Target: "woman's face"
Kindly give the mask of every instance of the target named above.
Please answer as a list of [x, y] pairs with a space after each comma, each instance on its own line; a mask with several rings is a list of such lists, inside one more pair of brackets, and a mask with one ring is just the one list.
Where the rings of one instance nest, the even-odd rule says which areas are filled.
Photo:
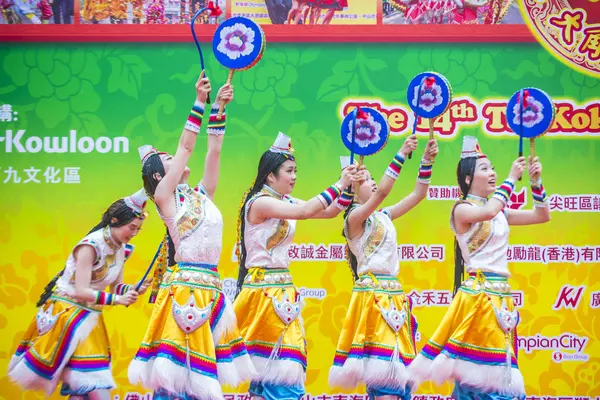
[[[490, 195], [496, 190], [496, 181], [497, 175], [489, 159], [485, 158], [481, 158], [477, 160], [473, 177], [470, 189], [470, 193], [474, 195], [487, 198]], [[468, 183], [470, 178], [471, 177], [466, 177]]]
[[366, 203], [370, 198], [377, 190], [378, 186], [376, 181], [372, 177], [369, 171], [365, 169], [364, 172], [366, 179], [359, 182], [358, 199], [361, 204]]
[[[165, 171], [165, 174], [167, 174], [169, 170], [172, 163], [173, 156], [169, 154], [161, 154], [160, 157], [161, 160]], [[184, 174], [182, 174], [186, 177], [189, 176], [190, 171], [189, 167], [186, 166], [184, 170]]]
[[295, 160], [286, 160], [279, 168], [277, 174], [273, 173], [269, 174], [267, 181], [268, 185], [273, 189], [279, 193], [283, 195], [287, 195], [291, 194], [294, 188], [296, 181], [296, 175], [297, 169]]
[[115, 240], [123, 244], [129, 243], [130, 240], [138, 234], [141, 229], [143, 223], [143, 219], [135, 218], [127, 224], [117, 227], [111, 227], [111, 234]]

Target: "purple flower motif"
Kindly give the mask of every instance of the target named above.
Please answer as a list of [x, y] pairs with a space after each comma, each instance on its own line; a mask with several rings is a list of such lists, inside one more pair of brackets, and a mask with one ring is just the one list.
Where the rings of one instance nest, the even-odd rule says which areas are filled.
[[235, 60], [241, 57], [251, 54], [254, 49], [255, 32], [250, 28], [241, 23], [237, 23], [232, 26], [222, 29], [220, 33], [220, 41], [217, 50], [222, 53], [228, 56], [230, 59]]
[[[418, 107], [426, 111], [426, 112], [430, 112], [438, 105], [442, 104], [443, 100], [441, 87], [439, 85], [434, 83], [432, 86], [424, 85], [421, 89], [421, 94], [419, 102]], [[415, 86], [414, 91], [414, 96], [412, 101], [412, 105], [416, 107], [419, 96], [418, 94], [419, 86]]]
[[[369, 113], [367, 119], [356, 119], [357, 124], [355, 138], [355, 143], [360, 147], [364, 148], [369, 146], [369, 145], [377, 143], [380, 139], [381, 124], [373, 119], [375, 118]], [[352, 136], [353, 120], [349, 120], [349, 132], [347, 138], [349, 142], [352, 142]]]
[[[526, 97], [527, 106], [523, 110], [523, 126], [530, 128], [542, 121], [544, 117], [543, 112], [543, 104], [535, 99], [533, 96]], [[513, 108], [514, 118], [513, 120], [514, 124], [521, 125], [520, 112], [520, 105], [518, 101]]]

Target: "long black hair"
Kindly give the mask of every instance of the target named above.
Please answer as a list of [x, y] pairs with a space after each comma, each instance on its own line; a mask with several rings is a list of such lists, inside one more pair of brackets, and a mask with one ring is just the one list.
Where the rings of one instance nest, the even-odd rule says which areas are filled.
[[[457, 180], [460, 190], [461, 196], [461, 200], [465, 200], [471, 188], [478, 158], [476, 157], [468, 157], [460, 160], [457, 167]], [[453, 294], [455, 295], [460, 287], [464, 278], [464, 262], [463, 255], [456, 237], [454, 238], [455, 257], [454, 283]], [[453, 208], [451, 219], [454, 220], [454, 210]], [[468, 183], [466, 177], [471, 177]]]
[[[142, 175], [143, 185], [148, 197], [154, 201], [154, 195], [160, 180], [156, 178], [157, 173], [160, 177], [164, 177], [166, 174], [163, 163], [159, 154], [151, 154], [145, 161], [142, 167]], [[176, 264], [175, 257], [176, 252], [174, 244], [167, 227], [166, 231], [168, 255], [168, 266], [172, 266]]]
[[256, 177], [252, 185], [242, 198], [238, 216], [238, 234], [237, 253], [239, 264], [239, 269], [237, 283], [236, 298], [241, 290], [247, 271], [245, 263], [247, 254], [246, 252], [244, 239], [245, 221], [245, 208], [248, 201], [256, 194], [260, 192], [267, 180], [267, 177], [272, 173], [277, 176], [280, 168], [285, 161], [290, 160], [295, 160], [292, 156], [267, 150], [261, 157], [259, 163]]
[[[87, 235], [104, 228], [108, 226], [113, 227], [120, 227], [128, 224], [136, 218], [138, 218], [138, 214], [128, 206], [123, 199], [119, 199], [110, 205], [108, 209], [103, 214], [100, 222], [89, 231]], [[40, 307], [46, 303], [46, 302], [53, 293], [57, 280], [64, 274], [65, 268], [63, 268], [60, 272], [56, 274], [52, 280], [46, 285], [42, 294], [36, 304], [36, 307]]]

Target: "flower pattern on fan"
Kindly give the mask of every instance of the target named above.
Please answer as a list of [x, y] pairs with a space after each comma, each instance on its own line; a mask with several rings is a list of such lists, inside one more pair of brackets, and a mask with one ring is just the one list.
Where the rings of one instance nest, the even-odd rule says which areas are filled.
[[212, 306], [213, 306], [212, 302], [203, 308], [198, 308], [195, 303], [195, 299], [193, 293], [184, 305], [180, 305], [173, 297], [172, 311], [175, 321], [181, 330], [187, 334], [190, 334], [199, 328], [210, 318]]
[[228, 56], [230, 59], [235, 60], [241, 57], [250, 55], [254, 49], [255, 32], [250, 28], [241, 23], [237, 23], [232, 26], [223, 28], [220, 33], [220, 41], [217, 47], [218, 51]]
[[[357, 127], [356, 125], [355, 141], [358, 146], [362, 148], [368, 147], [369, 145], [377, 143], [380, 139], [380, 133], [382, 128], [380, 123], [374, 120], [373, 115], [367, 113], [367, 119], [359, 118], [356, 119]], [[349, 120], [349, 131], [347, 137], [348, 141], [352, 144], [352, 133], [354, 120]]]
[[297, 302], [293, 303], [289, 300], [287, 293], [284, 294], [280, 302], [276, 297], [272, 297], [273, 306], [278, 316], [279, 316], [286, 326], [291, 324], [300, 314], [302, 306], [301, 302]]
[[415, 107], [419, 107], [427, 112], [431, 112], [434, 108], [442, 104], [443, 100], [442, 91], [441, 87], [438, 84], [434, 83], [430, 85], [426, 84], [422, 85], [420, 96], [419, 95], [419, 85], [414, 87], [414, 95], [412, 101], [412, 105]]
[[[533, 96], [527, 96], [526, 99], [527, 106], [523, 108], [523, 126], [530, 128], [541, 122], [544, 118], [543, 110], [544, 108], [543, 104], [535, 99]], [[520, 105], [518, 101], [514, 106], [513, 111], [514, 114], [513, 123], [519, 125], [521, 124], [520, 111]]]
[[380, 305], [380, 310], [385, 320], [394, 332], [398, 333], [406, 321], [406, 314], [405, 310], [398, 310], [392, 301], [388, 310]]
[[494, 304], [494, 309], [497, 320], [499, 325], [503, 330], [504, 332], [509, 333], [515, 328], [518, 323], [518, 312], [516, 308], [512, 311], [508, 310], [505, 299], [503, 299], [501, 307], [499, 310]]

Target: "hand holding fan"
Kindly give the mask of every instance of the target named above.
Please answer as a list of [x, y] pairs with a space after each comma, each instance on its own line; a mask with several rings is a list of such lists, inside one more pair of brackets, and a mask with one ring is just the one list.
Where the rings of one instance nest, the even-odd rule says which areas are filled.
[[[213, 37], [213, 51], [218, 62], [222, 65], [230, 70], [226, 84], [230, 84], [235, 71], [242, 71], [250, 68], [257, 64], [263, 55], [266, 44], [265, 36], [260, 26], [250, 19], [243, 17], [234, 17], [228, 19], [219, 25]], [[217, 118], [221, 119], [224, 106], [222, 102]]]
[[[222, 11], [219, 6], [214, 3], [213, 1], [209, 1], [207, 7], [201, 9], [196, 12], [190, 23], [191, 31], [199, 53], [201, 68], [205, 72], [204, 76], [207, 76], [205, 68], [202, 50], [198, 39], [195, 32], [195, 21], [202, 13], [206, 11], [210, 11], [210, 17], [217, 17], [221, 15]], [[210, 103], [210, 94], [207, 98], [207, 102]]]
[[372, 155], [378, 152], [385, 147], [389, 136], [389, 128], [385, 116], [378, 111], [371, 108], [363, 107], [357, 108], [344, 117], [341, 128], [341, 137], [344, 144], [351, 152], [350, 164], [354, 164], [354, 155], [356, 154], [360, 156], [359, 166], [363, 164], [364, 156]]
[[507, 104], [506, 114], [507, 124], [520, 138], [519, 147], [519, 156], [523, 156], [523, 138], [530, 138], [530, 156], [535, 157], [535, 148], [534, 139], [546, 134], [551, 128], [553, 124], [555, 116], [555, 107], [550, 96], [541, 90], [536, 88], [524, 88], [515, 93], [509, 100]]
[[[416, 134], [418, 121], [419, 117], [428, 119], [429, 123], [429, 132], [430, 140], [433, 139], [434, 127], [433, 127], [435, 119], [444, 114], [451, 104], [452, 98], [452, 92], [450, 84], [443, 75], [433, 72], [424, 72], [414, 77], [409, 84], [407, 92], [407, 98], [409, 106], [415, 114], [413, 129], [413, 134]], [[412, 152], [407, 157], [412, 158]]]

